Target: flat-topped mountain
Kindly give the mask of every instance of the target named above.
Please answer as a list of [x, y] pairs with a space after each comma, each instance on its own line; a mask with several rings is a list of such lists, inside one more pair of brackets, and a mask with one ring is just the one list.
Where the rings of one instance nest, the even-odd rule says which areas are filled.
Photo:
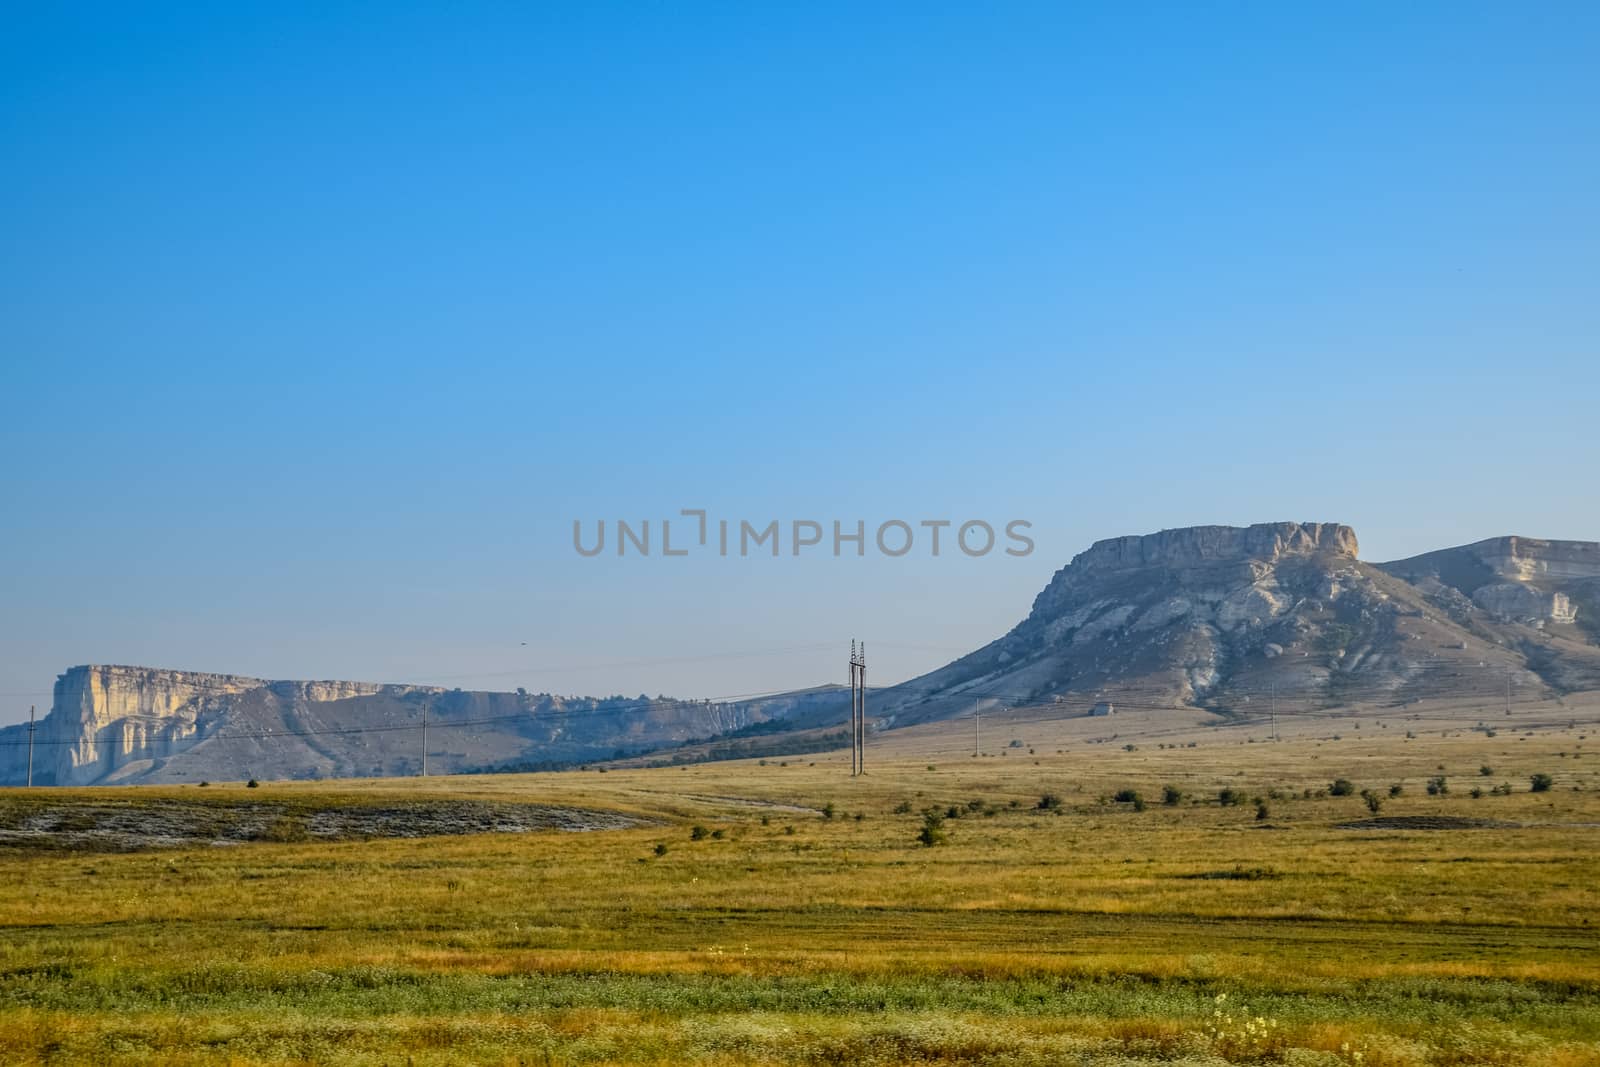
[[1359, 543], [1352, 528], [1332, 523], [1261, 523], [1250, 527], [1202, 526], [1174, 529], [1146, 535], [1125, 536], [1098, 541], [1058, 572], [1052, 588], [1064, 577], [1075, 578], [1087, 574], [1155, 567], [1180, 568], [1253, 560], [1271, 565], [1286, 557], [1322, 555], [1356, 557]]
[[[423, 706], [428, 716], [429, 771], [451, 773], [507, 765], [586, 761], [717, 735], [751, 726], [808, 699], [805, 695], [736, 704], [621, 697], [600, 698], [450, 690], [435, 687], [340, 681], [283, 681], [142, 667], [93, 665], [74, 667], [57, 678], [51, 712], [39, 722], [32, 759], [35, 784], [77, 785], [122, 782], [177, 782], [213, 779], [391, 776], [421, 771]], [[19, 784], [27, 779], [27, 726], [0, 729], [0, 784]]]
[[1600, 545], [1507, 538], [1378, 567], [1362, 562], [1353, 529], [1331, 523], [1273, 523], [1243, 527], [1202, 526], [1098, 541], [1055, 574], [1018, 627], [981, 650], [879, 695], [875, 710], [884, 722], [905, 723], [948, 717], [986, 706], [1048, 703], [1060, 699], [1115, 698], [1151, 706], [1193, 705], [1224, 711], [1267, 698], [1301, 709], [1500, 692], [1507, 686], [1526, 694], [1600, 686], [1600, 650], [1575, 618], [1600, 618], [1594, 584]]

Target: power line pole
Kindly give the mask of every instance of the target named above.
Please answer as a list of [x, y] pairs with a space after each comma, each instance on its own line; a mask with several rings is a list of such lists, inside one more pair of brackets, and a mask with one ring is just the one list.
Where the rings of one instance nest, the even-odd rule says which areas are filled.
[[34, 738], [36, 728], [35, 717], [35, 707], [30, 704], [30, 718], [28, 727], [27, 785], [30, 789], [32, 785]]
[[850, 709], [849, 726], [850, 748], [850, 774], [852, 778], [858, 775], [856, 736], [857, 695], [856, 689], [857, 683], [856, 667], [857, 663], [857, 654], [856, 641], [852, 639], [848, 664], [850, 691]]
[[1506, 691], [1505, 712], [1509, 717], [1511, 710], [1512, 673], [1508, 667], [1506, 678]]
[[1271, 686], [1271, 712], [1272, 736], [1274, 741], [1279, 740], [1277, 721], [1277, 710], [1276, 697], [1277, 687], [1274, 681]]
[[975, 729], [975, 744], [974, 757], [981, 757], [981, 711], [975, 711], [974, 715]]
[[858, 729], [857, 740], [857, 764], [860, 774], [865, 775], [864, 761], [866, 728], [865, 721], [865, 671], [866, 667], [864, 647], [864, 642], [860, 649], [858, 668], [859, 689], [857, 725]]
[[427, 778], [428, 742], [428, 720], [429, 702], [425, 699], [422, 705], [422, 741], [421, 764], [421, 776]]
[[850, 732], [851, 746], [851, 777], [864, 775], [865, 706], [865, 666], [864, 643], [859, 646], [852, 640], [849, 664], [850, 670], [851, 700]]

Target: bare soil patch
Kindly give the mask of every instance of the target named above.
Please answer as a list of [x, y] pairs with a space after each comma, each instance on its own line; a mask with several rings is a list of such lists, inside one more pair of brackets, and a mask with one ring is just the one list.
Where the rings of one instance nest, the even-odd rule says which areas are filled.
[[48, 800], [0, 805], [0, 848], [116, 852], [156, 848], [236, 845], [251, 842], [321, 841], [543, 831], [575, 832], [624, 828], [642, 824], [640, 819], [614, 812], [562, 806], [459, 800], [386, 801], [378, 804], [304, 801], [224, 801], [154, 798], [148, 801]]
[[1520, 824], [1498, 820], [1436, 815], [1378, 817], [1336, 824], [1335, 829], [1358, 830], [1455, 830], [1478, 829], [1520, 829]]

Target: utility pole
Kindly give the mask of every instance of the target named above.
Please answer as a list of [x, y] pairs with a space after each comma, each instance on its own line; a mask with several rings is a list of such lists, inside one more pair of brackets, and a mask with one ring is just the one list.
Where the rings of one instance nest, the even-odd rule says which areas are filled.
[[1271, 712], [1272, 736], [1274, 741], [1279, 740], [1277, 723], [1276, 684], [1274, 681], [1271, 686]]
[[974, 714], [975, 730], [975, 744], [974, 757], [981, 757], [981, 712], [976, 710]]
[[32, 783], [33, 758], [34, 744], [34, 736], [36, 728], [35, 717], [35, 707], [30, 704], [30, 717], [28, 729], [27, 786], [31, 789]]
[[428, 738], [428, 721], [429, 701], [425, 699], [422, 706], [422, 741], [421, 764], [421, 776], [427, 778]]
[[851, 700], [850, 734], [851, 742], [851, 777], [864, 775], [865, 706], [865, 664], [864, 643], [859, 646], [852, 640], [849, 664], [850, 670]]
[[1511, 703], [1512, 677], [1511, 670], [1508, 668], [1506, 676], [1506, 693], [1505, 712], [1508, 717], [1511, 713]]
[[851, 759], [850, 775], [854, 777], [858, 775], [856, 735], [857, 697], [857, 652], [856, 641], [852, 639], [849, 661], [850, 709], [849, 728]]
[[866, 729], [865, 720], [865, 671], [866, 667], [864, 647], [864, 642], [860, 649], [858, 670], [859, 688], [857, 725], [858, 729], [857, 740], [857, 765], [861, 774], [865, 774], [864, 762]]

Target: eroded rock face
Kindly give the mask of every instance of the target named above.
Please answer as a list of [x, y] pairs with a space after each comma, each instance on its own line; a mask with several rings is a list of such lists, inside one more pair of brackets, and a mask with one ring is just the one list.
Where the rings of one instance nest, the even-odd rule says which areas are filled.
[[[1282, 614], [1294, 600], [1278, 581], [1278, 566], [1288, 560], [1314, 561], [1321, 575], [1355, 557], [1359, 544], [1352, 528], [1336, 524], [1271, 523], [1242, 528], [1210, 526], [1171, 530], [1145, 536], [1116, 538], [1097, 542], [1060, 571], [1036, 600], [1032, 618], [1044, 618], [1049, 641], [1095, 639], [1126, 624], [1136, 631], [1156, 631], [1184, 619], [1232, 632], [1246, 626], [1258, 626]], [[1153, 601], [1143, 594], [1153, 589], [1166, 594]], [[1330, 576], [1322, 584], [1324, 590], [1337, 587]]]
[[1358, 539], [1350, 527], [1334, 523], [1283, 523], [1238, 527], [1204, 526], [1098, 541], [1055, 574], [1019, 627], [992, 645], [904, 688], [913, 699], [916, 689], [950, 687], [958, 700], [995, 693], [1008, 702], [1048, 699], [1058, 695], [1137, 687], [1176, 704], [1210, 699], [1226, 688], [1245, 662], [1282, 661], [1284, 670], [1324, 670], [1328, 657], [1320, 653], [1313, 664], [1291, 652], [1313, 647], [1318, 636], [1344, 612], [1357, 615], [1368, 594], [1347, 572], [1357, 567]]
[[1441, 595], [1460, 594], [1480, 609], [1501, 620], [1529, 624], [1568, 626], [1578, 623], [1586, 605], [1600, 600], [1600, 543], [1550, 540], [1510, 536], [1494, 538], [1383, 565], [1384, 570]]
[[1248, 527], [1202, 526], [1168, 530], [1148, 535], [1120, 537], [1099, 541], [1075, 558], [1068, 567], [1081, 573], [1155, 567], [1180, 568], [1219, 562], [1257, 561], [1272, 565], [1289, 556], [1336, 555], [1355, 558], [1360, 548], [1353, 528], [1339, 524], [1283, 522], [1252, 525]]
[[167, 756], [188, 746], [196, 737], [199, 718], [222, 698], [265, 686], [266, 682], [254, 678], [123, 666], [86, 666], [72, 669], [59, 677], [55, 685], [52, 711], [42, 739], [52, 743], [41, 747], [35, 770], [61, 785], [90, 784], [132, 760]]
[[1509, 620], [1525, 622], [1553, 622], [1567, 624], [1576, 622], [1577, 610], [1564, 593], [1541, 590], [1521, 582], [1501, 582], [1480, 587], [1471, 594], [1473, 602], [1493, 614]]
[[1512, 581], [1523, 582], [1546, 580], [1579, 580], [1600, 579], [1600, 542], [1557, 541], [1511, 536], [1479, 542], [1465, 547], [1499, 576]]
[[[586, 760], [734, 730], [785, 712], [772, 701], [726, 704], [691, 701], [566, 698], [544, 694], [467, 692], [430, 687], [343, 681], [276, 681], [242, 676], [129, 666], [90, 665], [72, 668], [57, 679], [52, 710], [38, 722], [32, 780], [41, 785], [415, 774], [421, 769], [421, 709], [429, 707], [430, 757], [434, 774], [489, 768], [516, 762], [537, 763]], [[26, 724], [0, 729], [0, 785], [22, 784], [27, 778]]]
[[1194, 704], [1235, 710], [1288, 693], [1299, 707], [1394, 701], [1503, 689], [1508, 675], [1519, 692], [1600, 686], [1600, 647], [1576, 647], [1572, 634], [1544, 632], [1582, 617], [1585, 582], [1600, 596], [1600, 545], [1506, 537], [1424, 558], [1425, 566], [1363, 564], [1355, 531], [1336, 523], [1272, 523], [1243, 527], [1204, 526], [1098, 541], [1055, 574], [1018, 627], [985, 648], [883, 695], [877, 703], [907, 722], [965, 713], [986, 700], [1011, 706], [1139, 692], [1138, 700], [1155, 706]]

